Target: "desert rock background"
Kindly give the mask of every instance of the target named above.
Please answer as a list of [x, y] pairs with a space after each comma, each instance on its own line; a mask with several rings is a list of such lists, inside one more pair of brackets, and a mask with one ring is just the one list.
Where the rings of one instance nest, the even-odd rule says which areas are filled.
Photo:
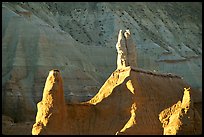
[[[124, 30], [129, 29], [136, 47], [137, 55], [137, 64], [139, 68], [154, 71], [172, 73], [176, 74], [182, 77], [191, 87], [197, 89], [202, 95], [202, 7], [201, 3], [152, 3], [140, 2], [124, 3], [115, 2], [111, 3], [107, 2], [87, 2], [83, 3], [43, 2], [11, 2], [13, 3], [4, 2], [2, 5], [2, 110], [3, 118], [15, 124], [3, 123], [8, 130], [2, 133], [17, 134], [31, 134], [32, 125], [34, 122], [37, 111], [36, 104], [42, 99], [44, 84], [46, 80], [48, 72], [52, 69], [59, 69], [63, 78], [63, 84], [65, 100], [66, 103], [76, 103], [89, 100], [95, 95], [116, 67], [117, 52], [115, 47], [117, 40], [117, 36], [120, 29]], [[17, 131], [10, 132], [15, 126], [24, 123], [30, 126], [30, 130], [21, 132]], [[201, 96], [198, 96], [197, 101], [201, 101]]]

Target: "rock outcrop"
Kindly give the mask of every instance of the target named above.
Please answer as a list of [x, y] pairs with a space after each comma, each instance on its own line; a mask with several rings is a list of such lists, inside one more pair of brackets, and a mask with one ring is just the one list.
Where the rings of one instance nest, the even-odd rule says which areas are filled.
[[33, 126], [32, 133], [34, 135], [40, 134], [38, 133], [45, 134], [50, 134], [54, 133], [55, 134], [60, 134], [64, 132], [62, 132], [62, 128], [64, 129], [66, 117], [66, 110], [64, 94], [62, 79], [61, 75], [59, 71], [60, 70], [52, 70], [50, 71], [45, 84], [42, 101], [37, 104], [38, 112], [36, 118], [36, 122]]
[[[202, 3], [139, 3], [113, 3], [99, 2], [71, 3], [27, 2], [3, 2], [2, 5], [2, 115], [9, 116], [16, 124], [10, 128], [6, 128], [10, 130], [7, 134], [19, 124], [27, 122], [34, 123], [37, 110], [36, 104], [42, 99], [44, 84], [47, 77], [47, 72], [54, 68], [59, 69], [63, 77], [64, 83], [64, 95], [66, 103], [78, 103], [90, 100], [93, 96], [97, 94], [100, 88], [106, 80], [108, 76], [112, 73], [117, 65], [116, 58], [115, 45], [117, 41], [118, 31], [127, 29], [131, 30], [131, 37], [136, 46], [136, 51], [139, 58], [136, 57], [137, 62], [136, 66], [148, 70], [162, 72], [164, 73], [169, 72], [182, 76], [192, 89], [199, 89], [199, 92], [192, 92], [193, 102], [198, 114], [202, 114], [202, 47]], [[19, 134], [26, 133], [22, 127], [14, 133], [20, 132]], [[126, 38], [124, 32], [122, 35], [125, 41]], [[177, 100], [165, 108], [172, 106]], [[196, 117], [198, 122], [200, 117]], [[195, 93], [199, 95], [194, 97]], [[31, 134], [31, 127], [29, 132]]]
[[[165, 135], [169, 135], [184, 134], [190, 131], [187, 131], [190, 130], [195, 127], [192, 126], [195, 125], [194, 120], [196, 120], [192, 118], [194, 118], [194, 114], [191, 108], [192, 108], [191, 101], [191, 95], [189, 89], [190, 91], [190, 88], [186, 89], [185, 87], [184, 89], [184, 93], [182, 101], [183, 102], [179, 101], [171, 107], [164, 110], [159, 114], [159, 119], [163, 125], [164, 130], [163, 134]], [[181, 131], [186, 128], [190, 128], [189, 129], [184, 132], [181, 132]], [[188, 111], [190, 110], [191, 112]]]
[[127, 55], [127, 48], [126, 46], [124, 37], [122, 33], [122, 30], [120, 30], [118, 36], [118, 40], [116, 45], [117, 53], [117, 68], [127, 67], [128, 66]]
[[[117, 40], [119, 29], [123, 30], [122, 35], [123, 40], [125, 46], [125, 38], [124, 34], [126, 29], [131, 30], [131, 38], [136, 47], [137, 57], [136, 66], [147, 70], [156, 71], [166, 73], [173, 73], [183, 77], [186, 82], [190, 84], [190, 87], [200, 89], [200, 94], [202, 94], [202, 3], [176, 3], [132, 2], [124, 3], [96, 2], [90, 3], [71, 2], [67, 3], [61, 2], [3, 2], [2, 5], [2, 114], [11, 117], [16, 122], [34, 122], [37, 111], [36, 104], [42, 99], [44, 84], [47, 77], [47, 72], [54, 68], [59, 69], [64, 79], [64, 90], [64, 94], [66, 103], [75, 103], [89, 100], [96, 94], [107, 78], [115, 69], [117, 65], [115, 47]], [[201, 98], [196, 106], [200, 106]]]
[[[128, 135], [133, 134], [175, 134], [200, 134], [200, 126], [197, 121], [201, 117], [195, 111], [193, 104], [193, 99], [191, 98], [190, 89], [185, 89], [190, 86], [182, 80], [182, 78], [176, 75], [157, 73], [136, 68], [136, 57], [135, 48], [133, 52], [130, 47], [135, 47], [130, 37], [130, 31], [126, 31], [124, 34], [125, 40], [125, 46], [122, 31], [122, 30], [119, 31], [118, 40], [116, 46], [118, 54], [117, 62], [118, 64], [117, 69], [113, 72], [95, 96], [88, 101], [77, 103], [79, 104], [73, 103], [65, 105], [64, 92], [63, 90], [62, 79], [58, 70], [52, 70], [50, 72], [45, 85], [42, 101], [38, 105], [38, 112], [36, 118], [36, 122], [33, 126], [32, 133], [33, 135], [44, 134], [103, 134], [117, 135], [126, 134]], [[167, 108], [176, 102], [178, 103], [169, 108]], [[182, 98], [182, 102], [178, 101]], [[199, 126], [198, 130], [195, 126]], [[186, 90], [183, 92], [183, 88]]]
[[[125, 31], [125, 46], [122, 34], [122, 30], [119, 31], [118, 40], [116, 46], [118, 53], [118, 57], [117, 61], [118, 65], [116, 69], [107, 80], [96, 95], [88, 101], [77, 104], [69, 104], [65, 105], [64, 90], [63, 91], [62, 79], [58, 70], [51, 70], [45, 84], [42, 101], [38, 105], [38, 112], [36, 118], [36, 122], [33, 126], [32, 133], [33, 135], [44, 134], [114, 134], [118, 135], [123, 134], [166, 134], [198, 134], [200, 130], [196, 131], [195, 125], [200, 127], [195, 118], [200, 116], [193, 112], [195, 108], [191, 105], [193, 101], [190, 96], [190, 91], [184, 87], [189, 86], [178, 76], [170, 74], [164, 74], [147, 71], [136, 68], [135, 52], [129, 52], [134, 44], [131, 40], [129, 31]], [[167, 107], [171, 105], [177, 101], [179, 102], [168, 109]], [[178, 100], [183, 96], [182, 102]], [[182, 94], [182, 88], [186, 89]], [[163, 129], [161, 125], [161, 124], [163, 124]]]
[[[123, 68], [115, 70], [107, 80], [96, 95], [88, 101], [79, 103], [66, 104], [66, 117], [63, 122], [64, 123], [57, 124], [55, 120], [44, 114], [40, 115], [42, 119], [47, 118], [48, 126], [36, 123], [33, 127], [33, 131], [38, 129], [38, 132], [33, 132], [33, 134], [82, 134], [80, 135], [89, 134], [113, 134], [121, 135], [128, 134], [126, 135], [135, 134], [155, 134], [159, 135], [166, 134], [168, 126], [175, 126], [175, 123], [179, 118], [182, 123], [184, 128], [178, 128], [176, 133], [185, 134], [201, 134], [201, 125], [196, 124], [201, 120], [199, 115], [194, 112], [194, 107], [188, 104], [193, 104], [193, 101], [190, 97], [190, 92], [182, 92], [184, 87], [188, 87], [190, 86], [177, 76], [168, 74], [163, 74], [127, 67], [123, 67]], [[169, 109], [167, 108], [179, 100], [179, 102], [174, 109]], [[61, 118], [61, 113], [57, 115], [57, 114], [50, 115], [56, 118], [56, 119]], [[169, 120], [163, 130], [162, 123], [168, 121], [168, 117], [171, 120]], [[53, 128], [58, 128], [58, 132], [54, 132]], [[167, 110], [171, 110], [172, 114], [166, 113]], [[192, 88], [191, 92], [195, 92]], [[183, 98], [182, 104], [180, 101]], [[53, 104], [53, 109], [55, 108]]]

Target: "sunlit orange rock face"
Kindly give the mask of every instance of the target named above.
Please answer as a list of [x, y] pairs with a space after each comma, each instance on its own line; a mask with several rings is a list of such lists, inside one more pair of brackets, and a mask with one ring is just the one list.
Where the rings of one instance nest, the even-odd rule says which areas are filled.
[[49, 73], [49, 74], [46, 81], [43, 93], [43, 97], [42, 101], [37, 104], [38, 112], [36, 118], [36, 123], [33, 125], [32, 134], [40, 134], [38, 133], [45, 134], [50, 134], [54, 133], [57, 134], [62, 132], [61, 127], [62, 129], [65, 124], [66, 114], [66, 108], [64, 96], [62, 81], [62, 78], [59, 71], [57, 70], [51, 70]]
[[[86, 102], [82, 102], [78, 104], [65, 104], [64, 102], [62, 80], [59, 71], [52, 70], [50, 72], [45, 85], [42, 101], [38, 105], [38, 111], [35, 123], [32, 130], [32, 134], [36, 135], [41, 134], [99, 134], [121, 135], [128, 134], [126, 135], [137, 134], [154, 134], [158, 135], [167, 134], [198, 134], [202, 132], [199, 123], [200, 119], [198, 113], [196, 113], [193, 105], [193, 101], [191, 98], [191, 92], [194, 92], [192, 88], [184, 92], [184, 87], [188, 88], [190, 86], [177, 76], [155, 73], [131, 67], [124, 67], [114, 71], [107, 80], [96, 95], [93, 98]], [[169, 132], [168, 127], [175, 130], [175, 132]], [[164, 125], [164, 121], [166, 121], [165, 127]]]
[[[174, 135], [178, 134], [178, 133], [183, 130], [183, 131], [186, 130], [186, 132], [189, 132], [188, 129], [184, 129], [187, 128], [185, 127], [193, 129], [195, 127], [193, 127], [195, 123], [194, 122], [192, 116], [194, 116], [192, 109], [188, 109], [193, 106], [191, 106], [191, 101], [189, 87], [188, 89], [184, 88], [185, 89], [184, 94], [182, 101], [183, 102], [179, 101], [171, 107], [164, 110], [160, 113], [159, 118], [160, 120], [163, 124], [164, 131], [164, 135]], [[181, 129], [182, 127], [182, 130]]]

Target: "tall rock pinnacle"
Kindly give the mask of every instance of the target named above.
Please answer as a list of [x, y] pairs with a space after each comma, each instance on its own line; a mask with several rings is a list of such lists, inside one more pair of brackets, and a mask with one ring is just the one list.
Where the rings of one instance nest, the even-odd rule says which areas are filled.
[[128, 30], [127, 29], [123, 35], [122, 30], [120, 30], [118, 36], [118, 40], [116, 45], [117, 53], [118, 53], [117, 60], [117, 68], [127, 67], [128, 66], [137, 67], [137, 60], [136, 45], [134, 44], [130, 34], [130, 31]]
[[125, 39], [122, 33], [122, 30], [120, 30], [118, 36], [118, 40], [116, 45], [117, 53], [118, 53], [117, 58], [117, 68], [126, 67], [128, 65], [127, 60], [127, 51], [125, 41]]
[[[37, 104], [38, 111], [37, 114], [36, 118], [36, 122], [33, 126], [32, 133], [33, 135], [44, 134], [52, 134], [51, 132], [47, 133], [46, 128], [48, 128], [53, 132], [56, 134], [58, 131], [62, 131], [63, 130], [58, 128], [60, 127], [64, 127], [61, 125], [65, 122], [66, 116], [66, 109], [64, 95], [62, 80], [62, 78], [59, 71], [57, 70], [51, 70], [49, 73], [49, 74], [46, 81], [45, 86], [43, 93], [43, 97], [42, 101]], [[48, 122], [51, 121], [53, 122]]]

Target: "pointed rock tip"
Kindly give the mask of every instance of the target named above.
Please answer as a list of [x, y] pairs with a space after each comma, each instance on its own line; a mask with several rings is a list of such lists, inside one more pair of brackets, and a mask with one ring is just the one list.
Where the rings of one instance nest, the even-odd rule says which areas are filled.
[[130, 37], [130, 31], [131, 30], [127, 29], [124, 34], [126, 38]]
[[57, 69], [53, 69], [51, 70], [49, 71], [51, 72], [61, 72]]
[[60, 71], [57, 69], [53, 69], [49, 71], [49, 75], [51, 75], [58, 76], [55, 74], [60, 74]]
[[122, 30], [120, 30], [118, 36], [118, 40], [119, 42], [122, 38]]

